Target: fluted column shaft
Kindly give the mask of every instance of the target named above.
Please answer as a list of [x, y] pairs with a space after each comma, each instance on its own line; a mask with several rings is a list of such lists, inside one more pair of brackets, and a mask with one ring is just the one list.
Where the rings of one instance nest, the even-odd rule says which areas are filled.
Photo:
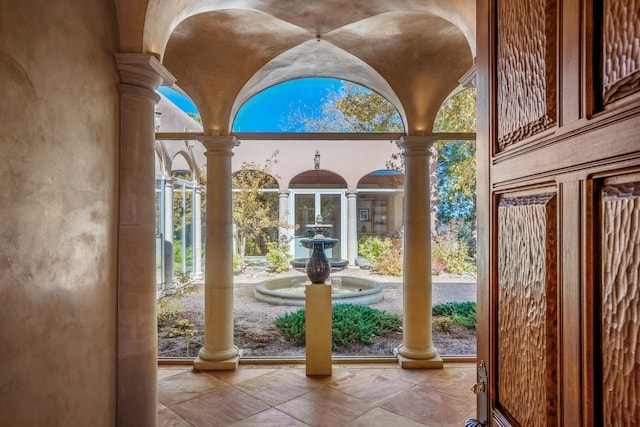
[[399, 363], [405, 368], [442, 367], [442, 362], [432, 341], [432, 295], [430, 210], [429, 191], [429, 167], [430, 147], [436, 141], [430, 137], [412, 136], [401, 139], [405, 157], [404, 250], [403, 343], [398, 349]]
[[238, 143], [234, 137], [226, 136], [205, 136], [198, 138], [206, 148], [207, 166], [206, 250], [205, 255], [205, 338], [204, 343], [194, 364], [195, 370], [228, 370], [236, 368], [239, 360], [239, 349], [233, 345], [233, 231], [232, 204], [232, 148]]
[[157, 329], [156, 306], [155, 236], [154, 107], [160, 97], [154, 90], [161, 84], [172, 84], [175, 80], [153, 56], [144, 54], [116, 54], [116, 61], [121, 77], [120, 90], [120, 116], [121, 136], [120, 141], [118, 259], [117, 414], [117, 426], [155, 426], [157, 421]]
[[347, 258], [350, 265], [355, 265], [357, 257], [358, 251], [357, 228], [357, 195], [355, 191], [346, 192], [347, 202]]

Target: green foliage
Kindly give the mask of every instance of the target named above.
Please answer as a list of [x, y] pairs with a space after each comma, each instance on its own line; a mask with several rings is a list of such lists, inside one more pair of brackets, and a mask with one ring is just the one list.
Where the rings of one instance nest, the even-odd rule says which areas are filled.
[[444, 102], [437, 114], [434, 123], [433, 132], [475, 132], [476, 128], [476, 89], [472, 87], [461, 91]]
[[301, 346], [305, 345], [305, 309], [301, 308], [294, 312], [289, 312], [275, 319], [275, 326], [280, 329], [288, 339], [293, 340], [296, 345]]
[[372, 262], [372, 264], [376, 262], [379, 257], [384, 253], [392, 249], [394, 244], [389, 240], [384, 240], [377, 236], [368, 236], [361, 238], [358, 247], [358, 251], [359, 255], [363, 257]]
[[382, 275], [393, 276], [401, 276], [403, 273], [403, 260], [401, 251], [393, 247], [387, 250], [386, 250], [379, 255], [374, 263], [372, 263], [371, 270]]
[[290, 268], [290, 262], [292, 258], [290, 251], [289, 244], [287, 243], [276, 241], [272, 241], [267, 243], [267, 249], [266, 259], [271, 263], [273, 271], [277, 272], [281, 272], [286, 271]]
[[329, 88], [324, 102], [319, 111], [310, 111], [307, 105], [300, 105], [298, 109], [293, 111], [280, 126], [283, 131], [314, 132], [402, 132], [404, 128], [401, 117], [394, 106], [385, 98], [365, 87], [349, 82], [345, 82], [341, 89]]
[[[433, 305], [432, 312], [434, 316], [444, 316], [449, 319], [453, 323], [462, 325], [473, 330], [476, 326], [476, 302], [456, 302], [454, 303], [445, 303]], [[446, 323], [445, 321], [440, 323]]]
[[[173, 242], [174, 267], [174, 270], [180, 271], [182, 267], [182, 245], [181, 241], [177, 240]], [[193, 264], [193, 248], [190, 246], [186, 246], [186, 263], [188, 270]]]
[[237, 272], [241, 272], [244, 268], [244, 261], [242, 257], [239, 253], [235, 253], [233, 256], [233, 271], [237, 273]]
[[377, 236], [368, 236], [361, 238], [359, 244], [359, 255], [367, 259], [371, 262], [371, 270], [380, 274], [394, 276], [398, 276], [402, 275], [403, 267], [403, 263], [401, 251], [395, 248], [391, 240], [387, 239], [383, 239]]
[[457, 236], [452, 233], [439, 236], [432, 248], [432, 256], [433, 264], [440, 266], [442, 270], [452, 274], [461, 274], [467, 272], [472, 272], [476, 271], [476, 265], [468, 259], [469, 251], [467, 244], [463, 242], [458, 241]]
[[358, 85], [351, 83], [345, 84], [335, 105], [338, 110], [342, 113], [348, 124], [351, 132], [400, 132], [404, 131], [402, 121], [395, 107], [386, 99], [378, 94]]
[[264, 188], [277, 188], [277, 180], [268, 172], [272, 165], [277, 163], [276, 158], [278, 150], [265, 163], [265, 165], [261, 167], [255, 163], [243, 163], [240, 170], [233, 176], [232, 183], [235, 190], [232, 197], [233, 217], [236, 228], [238, 247], [239, 253], [244, 257], [246, 253], [247, 239], [255, 239], [271, 227], [288, 227], [288, 225], [279, 220], [277, 207], [278, 195], [274, 192], [264, 192]]
[[[333, 349], [359, 342], [366, 344], [373, 344], [373, 337], [383, 335], [401, 330], [401, 320], [397, 315], [365, 306], [349, 304], [334, 304], [333, 310], [332, 345]], [[302, 308], [296, 311], [288, 313], [276, 319], [275, 325], [283, 332], [287, 338], [291, 339], [298, 345], [302, 347], [305, 343], [305, 310]]]

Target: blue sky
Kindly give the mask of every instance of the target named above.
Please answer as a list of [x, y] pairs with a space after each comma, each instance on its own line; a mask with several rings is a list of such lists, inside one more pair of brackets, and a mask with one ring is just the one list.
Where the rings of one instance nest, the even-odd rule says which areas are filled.
[[[259, 93], [247, 101], [239, 111], [235, 121], [233, 130], [237, 132], [282, 132], [281, 124], [285, 121], [291, 111], [299, 108], [309, 112], [317, 112], [325, 99], [330, 88], [336, 90], [342, 87], [345, 82], [337, 79], [323, 78], [304, 78], [285, 82], [269, 88]], [[159, 91], [185, 112], [198, 113], [195, 105], [185, 97], [166, 87], [160, 87]]]

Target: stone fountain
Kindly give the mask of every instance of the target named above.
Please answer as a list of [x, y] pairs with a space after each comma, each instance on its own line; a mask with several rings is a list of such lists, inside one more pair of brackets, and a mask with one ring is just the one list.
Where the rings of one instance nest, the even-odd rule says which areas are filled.
[[311, 255], [307, 262], [305, 270], [308, 277], [312, 284], [325, 283], [329, 277], [331, 272], [331, 265], [325, 253], [325, 249], [333, 248], [339, 241], [338, 239], [329, 238], [325, 237], [325, 233], [332, 228], [332, 224], [324, 224], [322, 216], [318, 215], [314, 224], [308, 224], [306, 228], [313, 231], [314, 235], [312, 238], [302, 239], [301, 243], [305, 248], [312, 249]]
[[301, 239], [301, 244], [312, 251], [309, 258], [294, 259], [291, 264], [296, 271], [306, 272], [307, 278], [300, 276], [288, 277], [273, 279], [261, 282], [256, 285], [254, 293], [256, 299], [275, 305], [305, 306], [305, 291], [309, 283], [325, 283], [329, 280], [331, 285], [332, 301], [336, 303], [347, 303], [365, 305], [376, 303], [383, 299], [383, 289], [380, 283], [369, 279], [345, 276], [336, 276], [330, 277], [331, 273], [339, 272], [345, 269], [349, 263], [347, 259], [326, 258], [325, 250], [334, 247], [340, 240], [326, 237], [326, 232], [332, 229], [332, 224], [324, 224], [322, 216], [318, 215], [314, 224], [307, 224], [307, 228], [313, 231], [313, 238]]

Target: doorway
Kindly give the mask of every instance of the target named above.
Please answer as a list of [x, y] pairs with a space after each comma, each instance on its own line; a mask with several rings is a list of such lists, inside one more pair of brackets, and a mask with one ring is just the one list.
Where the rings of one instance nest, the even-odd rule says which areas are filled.
[[327, 237], [339, 239], [340, 243], [333, 248], [325, 251], [328, 258], [343, 258], [342, 254], [346, 253], [346, 239], [342, 239], [343, 233], [342, 224], [346, 223], [346, 213], [343, 207], [345, 203], [345, 191], [327, 190], [308, 191], [292, 190], [291, 195], [290, 208], [291, 216], [290, 220], [294, 225], [294, 235], [293, 254], [295, 258], [309, 258], [309, 250], [301, 245], [300, 240], [309, 237], [307, 225], [315, 223], [315, 218], [321, 214], [324, 223], [333, 225]]

